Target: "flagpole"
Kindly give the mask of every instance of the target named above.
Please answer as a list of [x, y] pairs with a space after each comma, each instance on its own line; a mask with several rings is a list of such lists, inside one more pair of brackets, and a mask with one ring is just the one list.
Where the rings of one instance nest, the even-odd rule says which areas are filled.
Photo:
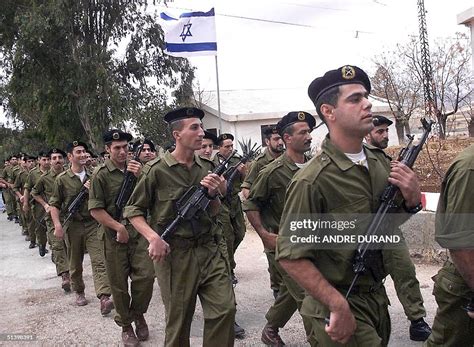
[[218, 64], [217, 53], [215, 56], [216, 78], [217, 90], [217, 98], [218, 114], [218, 118], [219, 136], [222, 132], [221, 119], [220, 97], [219, 81], [218, 68]]

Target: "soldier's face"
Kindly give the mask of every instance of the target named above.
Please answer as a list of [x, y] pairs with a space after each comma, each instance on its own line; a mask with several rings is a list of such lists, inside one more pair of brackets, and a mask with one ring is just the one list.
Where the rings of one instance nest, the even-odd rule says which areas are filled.
[[269, 149], [274, 153], [279, 153], [283, 152], [284, 148], [284, 144], [283, 140], [279, 134], [272, 134], [270, 138], [266, 140], [266, 143]]
[[36, 164], [34, 159], [29, 159], [25, 161], [25, 167], [28, 171], [29, 170], [35, 166]]
[[85, 165], [86, 161], [86, 151], [84, 147], [82, 146], [77, 146], [73, 148], [72, 153], [68, 153], [68, 158], [71, 163], [73, 163], [78, 166], [82, 166]]
[[92, 159], [91, 161], [92, 157], [90, 153], [86, 152], [86, 165], [89, 166], [91, 165], [92, 161]]
[[39, 163], [41, 170], [49, 170], [50, 166], [50, 158], [48, 157], [42, 157], [39, 159]]
[[312, 141], [311, 130], [306, 122], [298, 122], [292, 125], [293, 129], [293, 135], [284, 134], [287, 148], [290, 148], [297, 153], [301, 154], [309, 150], [310, 150]]
[[60, 171], [62, 168], [64, 164], [64, 157], [59, 153], [54, 153], [52, 154], [51, 155], [51, 165], [55, 171]]
[[204, 132], [200, 119], [196, 118], [191, 118], [182, 120], [182, 130], [176, 130], [173, 132], [176, 140], [176, 145], [178, 148], [178, 145], [184, 148], [189, 149], [195, 151], [200, 149], [203, 140]]
[[10, 160], [10, 164], [13, 166], [19, 165], [18, 164], [18, 159], [16, 157], [12, 157]]
[[153, 159], [153, 155], [150, 147], [149, 144], [144, 144], [142, 150], [140, 154], [140, 160], [144, 163], [145, 163]]
[[231, 154], [232, 153], [234, 148], [233, 146], [233, 142], [231, 139], [228, 139], [224, 140], [219, 148], [219, 152], [224, 158], [228, 158]]
[[329, 128], [338, 128], [338, 132], [343, 136], [358, 137], [362, 138], [370, 132], [373, 128], [371, 109], [372, 105], [368, 98], [369, 94], [363, 85], [357, 84], [347, 84], [339, 87], [339, 96], [335, 107], [329, 107], [327, 114], [324, 114], [328, 122]]
[[367, 136], [366, 139], [369, 144], [378, 148], [383, 149], [387, 148], [389, 139], [388, 126], [389, 125], [383, 124], [378, 126], [377, 126], [372, 130], [370, 132]]
[[[106, 145], [106, 150], [109, 154], [110, 155], [110, 159], [116, 163], [122, 164], [126, 162], [128, 154], [128, 142], [124, 140], [125, 141], [113, 141], [110, 145]], [[132, 157], [133, 159], [133, 154]]]
[[213, 141], [210, 139], [206, 139], [208, 138], [204, 139], [203, 139], [202, 143], [201, 148], [198, 152], [199, 155], [210, 159], [213, 151]]

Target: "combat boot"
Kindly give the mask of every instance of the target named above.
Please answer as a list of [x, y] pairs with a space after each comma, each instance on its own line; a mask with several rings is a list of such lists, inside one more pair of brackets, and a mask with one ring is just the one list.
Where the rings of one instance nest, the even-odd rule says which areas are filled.
[[39, 255], [42, 257], [44, 257], [46, 253], [46, 251], [47, 251], [45, 246], [41, 245], [39, 245]]
[[104, 316], [110, 313], [114, 307], [114, 305], [112, 299], [107, 295], [101, 295], [100, 300], [100, 310], [102, 315]]
[[36, 247], [36, 243], [35, 242], [31, 242], [30, 240], [29, 249], [32, 249]]
[[135, 334], [132, 326], [130, 325], [129, 325], [125, 327], [122, 327], [122, 341], [124, 345], [124, 347], [135, 347], [139, 345], [139, 342]]
[[139, 315], [135, 320], [135, 324], [136, 330], [135, 328], [136, 335], [139, 341], [146, 341], [149, 337], [149, 331], [148, 326], [145, 319], [143, 315]]
[[77, 292], [76, 295], [76, 300], [75, 302], [77, 306], [84, 306], [88, 304], [88, 302], [85, 297], [85, 295], [82, 291], [82, 293]]
[[279, 334], [279, 328], [276, 328], [271, 326], [267, 324], [262, 331], [261, 341], [266, 345], [274, 347], [278, 347], [285, 346], [285, 344], [281, 338]]
[[414, 341], [426, 341], [430, 335], [432, 330], [431, 329], [429, 325], [425, 322], [423, 318], [420, 318], [420, 319], [412, 321], [409, 330], [410, 339]]
[[70, 292], [71, 291], [70, 280], [69, 272], [64, 272], [61, 274], [62, 280], [62, 286], [61, 284], [62, 289], [66, 292]]
[[234, 323], [234, 337], [237, 339], [244, 339], [245, 337], [245, 331], [240, 325], [235, 322]]

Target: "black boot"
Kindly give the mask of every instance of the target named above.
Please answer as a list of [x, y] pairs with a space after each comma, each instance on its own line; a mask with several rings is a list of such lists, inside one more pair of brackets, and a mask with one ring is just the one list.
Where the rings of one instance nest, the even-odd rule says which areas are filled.
[[425, 322], [423, 318], [420, 318], [420, 319], [412, 321], [409, 330], [410, 339], [414, 341], [426, 341], [431, 333], [431, 329], [429, 325]]

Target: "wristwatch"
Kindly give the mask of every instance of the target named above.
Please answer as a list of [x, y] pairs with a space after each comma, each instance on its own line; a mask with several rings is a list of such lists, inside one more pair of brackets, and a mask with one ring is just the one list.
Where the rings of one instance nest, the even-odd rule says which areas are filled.
[[415, 207], [409, 208], [405, 205], [405, 200], [402, 205], [404, 209], [407, 213], [414, 214], [415, 214], [423, 209], [423, 206], [421, 202], [417, 205]]

